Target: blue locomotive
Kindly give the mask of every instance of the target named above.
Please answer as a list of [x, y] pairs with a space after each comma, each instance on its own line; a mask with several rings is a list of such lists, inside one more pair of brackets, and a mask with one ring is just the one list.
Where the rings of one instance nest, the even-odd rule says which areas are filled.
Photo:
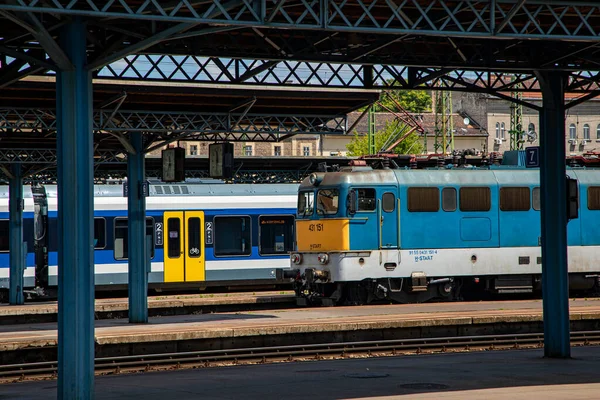
[[[298, 184], [221, 184], [215, 183], [150, 184], [147, 200], [147, 234], [151, 248], [151, 271], [149, 275], [149, 286], [154, 289], [205, 288], [209, 286], [233, 287], [271, 285], [278, 283], [275, 271], [279, 268], [289, 268], [289, 255], [294, 245], [294, 226]], [[24, 239], [27, 243], [27, 255], [24, 282], [26, 291], [33, 295], [51, 295], [57, 284], [57, 203], [57, 187], [52, 185], [24, 187]], [[94, 186], [94, 223], [95, 283], [98, 290], [124, 288], [128, 281], [128, 238], [127, 201], [122, 183]], [[0, 294], [6, 293], [9, 281], [8, 187], [3, 185], [0, 189]]]
[[[540, 205], [539, 170], [505, 166], [491, 166], [483, 168], [397, 169], [373, 169], [367, 166], [353, 165], [336, 172], [314, 173], [299, 186], [296, 227], [297, 251], [291, 254], [292, 271], [283, 274], [294, 279], [299, 303], [366, 303], [377, 300], [411, 302], [466, 297], [475, 293], [527, 293], [541, 290]], [[600, 170], [576, 168], [568, 170], [569, 176], [577, 180], [579, 197], [579, 217], [568, 223], [569, 271], [571, 289], [590, 290], [597, 288], [600, 272], [600, 175]]]

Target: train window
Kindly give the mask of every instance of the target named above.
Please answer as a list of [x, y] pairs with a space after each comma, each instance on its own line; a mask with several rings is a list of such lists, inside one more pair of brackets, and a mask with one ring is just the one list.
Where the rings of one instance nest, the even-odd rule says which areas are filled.
[[298, 196], [298, 216], [307, 216], [313, 214], [314, 206], [314, 194], [311, 190], [311, 192], [300, 192]]
[[190, 258], [199, 258], [201, 255], [201, 222], [199, 217], [193, 217], [188, 219], [187, 236], [188, 234], [188, 254]]
[[491, 192], [489, 187], [461, 187], [460, 190], [460, 211], [489, 211], [491, 208]]
[[388, 212], [393, 212], [395, 209], [395, 195], [392, 193], [388, 192], [383, 194], [382, 199], [382, 205], [383, 211]]
[[168, 247], [168, 258], [181, 258], [181, 222], [180, 218], [176, 217], [176, 218], [167, 218], [167, 223], [168, 241], [167, 239]]
[[591, 210], [600, 210], [600, 186], [590, 186], [588, 189], [588, 209]]
[[94, 218], [94, 249], [104, 249], [106, 246], [106, 220], [103, 218]]
[[535, 211], [539, 211], [541, 208], [540, 189], [540, 187], [534, 187], [532, 191], [532, 207]]
[[528, 187], [504, 187], [500, 189], [500, 210], [505, 211], [529, 211], [530, 207], [530, 191]]
[[9, 250], [10, 237], [9, 232], [9, 220], [0, 220], [0, 252], [8, 252]]
[[[120, 217], [114, 219], [114, 258], [117, 260], [124, 260], [128, 259], [128, 219]], [[146, 217], [146, 236], [152, 236], [151, 245], [151, 258], [154, 258], [155, 249], [154, 232], [154, 218], [150, 217]]]
[[336, 214], [338, 211], [339, 191], [336, 189], [323, 189], [318, 191], [317, 196], [317, 214], [324, 214], [329, 215]]
[[358, 195], [358, 211], [374, 211], [376, 208], [376, 194], [375, 189], [357, 189]]
[[246, 256], [251, 254], [251, 221], [250, 217], [244, 216], [229, 217], [216, 216], [214, 219], [214, 229], [215, 233], [214, 248], [214, 252], [216, 256]]
[[437, 212], [439, 209], [439, 189], [436, 187], [412, 187], [408, 189], [408, 212]]
[[442, 207], [443, 211], [450, 212], [456, 211], [457, 205], [456, 193], [456, 189], [452, 187], [447, 187], [442, 189]]
[[293, 250], [293, 238], [294, 216], [261, 216], [259, 219], [259, 235], [260, 239], [259, 244], [259, 255], [269, 255], [286, 254], [288, 252]]

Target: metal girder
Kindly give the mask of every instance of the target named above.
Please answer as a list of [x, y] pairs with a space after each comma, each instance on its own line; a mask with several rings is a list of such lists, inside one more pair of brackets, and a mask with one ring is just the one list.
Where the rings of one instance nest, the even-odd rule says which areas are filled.
[[[35, 165], [48, 164], [55, 165], [57, 161], [56, 149], [52, 148], [45, 148], [41, 149], [37, 148], [4, 148], [0, 150], [0, 164], [4, 165], [9, 164], [19, 163], [23, 165]], [[96, 150], [94, 154], [94, 159], [97, 164], [118, 164], [126, 162], [126, 152], [119, 150]]]
[[[178, 82], [233, 84], [249, 84], [286, 86], [341, 88], [370, 88], [371, 83], [365, 80], [365, 66], [357, 64], [291, 61], [228, 59], [217, 62], [215, 58], [190, 56], [150, 55], [130, 55], [118, 62], [103, 68], [98, 75], [98, 79], [155, 80]], [[526, 72], [492, 72], [488, 71], [440, 68], [423, 68], [379, 64], [368, 67], [373, 71], [369, 75], [373, 88], [404, 90], [409, 89], [472, 91], [491, 93], [516, 91], [529, 92], [539, 92], [539, 84], [535, 74]], [[567, 92], [587, 93], [600, 89], [600, 74], [595, 71], [576, 71], [570, 73]]]
[[[158, 112], [101, 109], [93, 112], [93, 128], [95, 132], [109, 132], [113, 133], [136, 132], [152, 133], [168, 135], [175, 134], [185, 134], [195, 136], [228, 134], [237, 137], [241, 135], [250, 135], [261, 141], [261, 135], [298, 134], [344, 133], [346, 124], [347, 116], [317, 115], [271, 115], [236, 113], [214, 113], [210, 114], [194, 113]], [[57, 128], [55, 110], [49, 109], [36, 109], [0, 108], [0, 132], [11, 133], [28, 133], [55, 132]]]
[[430, 35], [453, 37], [536, 39], [554, 39], [583, 40], [598, 39], [600, 35], [600, 5], [597, 1], [545, 0], [416, 0], [408, 1], [390, 0], [378, 2], [373, 0], [283, 0], [269, 2], [245, 0], [232, 3], [224, 0], [193, 1], [187, 0], [177, 0], [169, 2], [127, 0], [113, 1], [98, 0], [41, 2], [36, 0], [22, 0], [17, 2], [0, 4], [0, 10], [19, 12], [46, 13], [57, 15], [82, 15], [96, 19], [107, 18], [179, 23], [216, 24], [251, 27], [277, 27], [303, 29], [320, 29], [340, 31], [386, 33]]

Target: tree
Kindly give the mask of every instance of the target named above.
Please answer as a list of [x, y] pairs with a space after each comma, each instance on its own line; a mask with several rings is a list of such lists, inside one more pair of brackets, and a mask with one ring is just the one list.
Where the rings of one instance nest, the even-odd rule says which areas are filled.
[[380, 106], [379, 104], [375, 104], [375, 112], [388, 112], [388, 109], [395, 111], [399, 111], [395, 102], [390, 99], [390, 96], [406, 110], [406, 111], [414, 113], [421, 113], [431, 111], [432, 101], [431, 95], [428, 92], [419, 90], [396, 90], [394, 91], [390, 91], [386, 94], [382, 93], [380, 97], [379, 103], [385, 107]]
[[[411, 129], [407, 125], [397, 120], [388, 122], [383, 130], [375, 132], [375, 146], [377, 151], [383, 151], [389, 147], [395, 142], [406, 134]], [[416, 132], [412, 132], [405, 138], [394, 148], [393, 152], [397, 154], [420, 154], [423, 150], [423, 145], [420, 137]], [[355, 131], [352, 141], [347, 145], [348, 155], [353, 156], [369, 155], [368, 144], [368, 135], [360, 135]]]

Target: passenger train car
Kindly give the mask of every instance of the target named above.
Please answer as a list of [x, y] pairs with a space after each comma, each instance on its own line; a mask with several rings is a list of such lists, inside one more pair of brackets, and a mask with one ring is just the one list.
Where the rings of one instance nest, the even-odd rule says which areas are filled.
[[[282, 274], [294, 279], [299, 303], [363, 303], [379, 300], [403, 302], [418, 302], [436, 298], [466, 297], [475, 293], [524, 293], [541, 290], [540, 205], [539, 170], [504, 166], [491, 166], [484, 169], [467, 168], [416, 170], [385, 169], [374, 170], [366, 166], [352, 166], [337, 172], [317, 173], [304, 180], [299, 189], [296, 229], [298, 250], [291, 255], [292, 270]], [[567, 169], [569, 177], [578, 180], [579, 200], [579, 217], [568, 222], [570, 289], [597, 290], [600, 269], [600, 169]]]
[[[249, 184], [191, 184], [150, 184], [147, 202], [147, 232], [151, 245], [151, 271], [149, 275], [149, 287], [157, 289], [182, 288], [204, 288], [208, 286], [227, 286], [272, 284], [277, 282], [275, 272], [277, 268], [289, 268], [289, 253], [294, 247], [294, 218], [298, 184], [253, 185]], [[24, 239], [27, 243], [27, 255], [24, 286], [31, 293], [51, 293], [57, 284], [57, 246], [60, 239], [57, 235], [57, 186], [25, 186], [24, 191]], [[128, 283], [128, 242], [127, 199], [122, 185], [95, 185], [94, 202], [95, 283], [98, 290], [115, 288]], [[0, 291], [6, 292], [9, 282], [8, 186], [2, 186], [0, 190]]]

